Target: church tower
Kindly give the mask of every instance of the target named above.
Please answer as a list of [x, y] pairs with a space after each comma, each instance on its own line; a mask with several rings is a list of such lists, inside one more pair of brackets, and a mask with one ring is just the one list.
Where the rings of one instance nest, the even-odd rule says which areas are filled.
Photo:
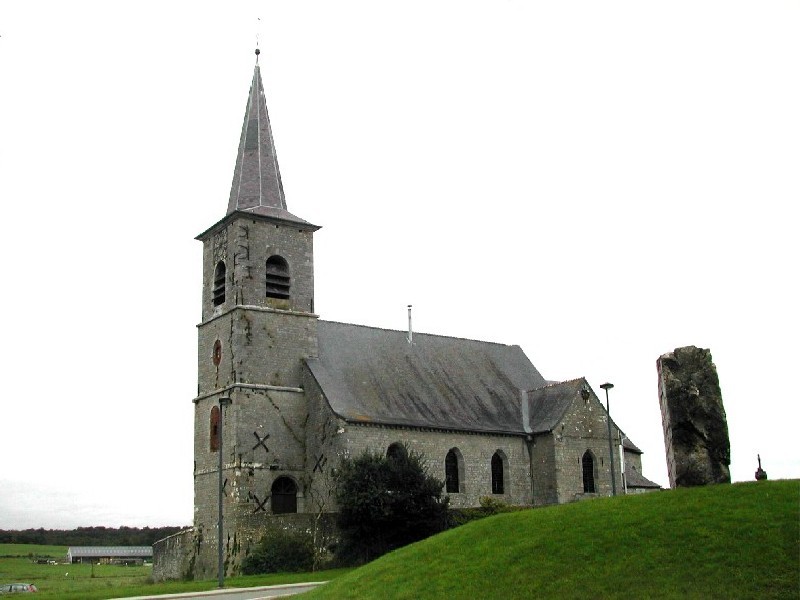
[[[238, 539], [256, 514], [266, 512], [294, 512], [303, 511], [302, 476], [306, 462], [304, 425], [307, 414], [305, 395], [301, 386], [302, 360], [317, 354], [317, 317], [314, 313], [313, 232], [320, 228], [292, 215], [287, 209], [259, 67], [256, 63], [246, 108], [226, 216], [197, 237], [203, 244], [202, 320], [198, 327], [198, 394], [195, 400], [194, 452], [195, 518], [198, 543], [195, 575], [216, 573], [218, 489], [219, 426], [222, 419], [224, 543], [225, 555], [233, 564], [242, 541]], [[221, 398], [230, 399], [230, 406], [220, 407]]]

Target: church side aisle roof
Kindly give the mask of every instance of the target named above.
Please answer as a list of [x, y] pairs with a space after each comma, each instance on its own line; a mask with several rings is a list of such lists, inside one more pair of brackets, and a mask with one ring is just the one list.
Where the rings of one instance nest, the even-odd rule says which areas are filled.
[[[528, 392], [529, 411], [532, 433], [541, 433], [553, 430], [562, 420], [569, 409], [573, 400], [577, 398], [583, 389], [590, 390], [591, 388], [585, 378], [581, 377], [577, 379], [561, 382], [552, 383]], [[625, 435], [612, 418], [612, 426], [620, 430], [624, 436], [622, 444], [625, 450], [638, 454], [642, 454], [641, 450]]]
[[318, 322], [319, 358], [306, 360], [309, 368], [336, 413], [348, 421], [381, 424], [482, 432], [523, 433], [521, 391], [546, 386], [545, 380], [519, 347], [450, 337], [414, 333], [413, 346], [408, 344], [406, 332], [324, 321]]
[[531, 418], [531, 428], [534, 434], [553, 430], [563, 418], [573, 399], [577, 397], [582, 389], [587, 385], [585, 379], [581, 378], [564, 382], [551, 384], [529, 391], [528, 395], [529, 411]]
[[625, 474], [627, 488], [661, 489], [660, 485], [648, 479], [629, 465], [626, 465]]

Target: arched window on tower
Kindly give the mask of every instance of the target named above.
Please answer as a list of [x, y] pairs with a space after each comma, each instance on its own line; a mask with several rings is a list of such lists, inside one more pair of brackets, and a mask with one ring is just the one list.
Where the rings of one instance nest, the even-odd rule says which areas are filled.
[[462, 491], [463, 458], [460, 452], [457, 448], [453, 448], [448, 451], [445, 460], [445, 485], [447, 493], [461, 493]]
[[211, 410], [210, 415], [209, 440], [209, 447], [211, 452], [217, 452], [219, 448], [219, 434], [220, 412], [218, 406], [214, 405]]
[[294, 481], [288, 477], [283, 476], [276, 479], [273, 484], [271, 490], [271, 505], [273, 514], [297, 513], [297, 487]]
[[226, 282], [226, 267], [224, 261], [219, 261], [215, 268], [212, 292], [212, 302], [214, 306], [219, 306], [225, 302], [226, 294], [225, 286]]
[[596, 493], [594, 471], [594, 460], [591, 452], [587, 449], [582, 458], [582, 463], [583, 485], [584, 493]]
[[494, 494], [504, 494], [504, 464], [503, 457], [499, 451], [492, 456], [491, 462], [492, 492]]
[[288, 262], [280, 256], [274, 255], [267, 260], [266, 267], [266, 296], [272, 298], [289, 299], [290, 282]]

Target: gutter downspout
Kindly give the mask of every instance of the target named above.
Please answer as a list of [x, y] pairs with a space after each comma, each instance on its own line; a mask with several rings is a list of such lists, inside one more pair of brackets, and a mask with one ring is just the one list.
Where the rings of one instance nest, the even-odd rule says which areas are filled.
[[625, 472], [625, 464], [624, 445], [624, 441], [628, 438], [625, 436], [621, 436], [619, 450], [620, 448], [620, 461], [621, 475], [623, 491], [623, 495], [627, 495], [627, 484]]
[[534, 442], [534, 438], [530, 424], [530, 415], [528, 397], [528, 392], [524, 390], [520, 390], [522, 425], [526, 434], [525, 439], [527, 449], [529, 456], [529, 472], [530, 482], [531, 506], [535, 506], [534, 464], [533, 453]]

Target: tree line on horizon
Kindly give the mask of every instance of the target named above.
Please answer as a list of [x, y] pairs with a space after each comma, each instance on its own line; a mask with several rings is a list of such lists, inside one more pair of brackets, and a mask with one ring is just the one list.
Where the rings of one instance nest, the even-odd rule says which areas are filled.
[[117, 528], [99, 526], [91, 527], [80, 527], [70, 530], [48, 529], [0, 530], [0, 543], [9, 544], [28, 544], [62, 546], [150, 546], [159, 540], [187, 528], [178, 526], [148, 527], [141, 528], [124, 526]]

